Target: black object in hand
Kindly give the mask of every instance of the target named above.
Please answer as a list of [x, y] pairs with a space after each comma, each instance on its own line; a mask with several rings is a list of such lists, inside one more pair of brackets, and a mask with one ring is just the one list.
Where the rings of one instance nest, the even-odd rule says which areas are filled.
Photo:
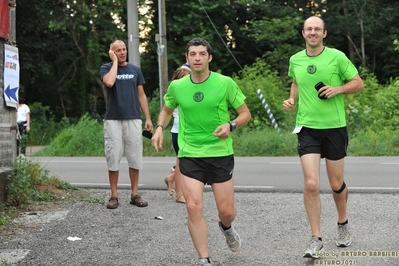
[[153, 135], [151, 131], [143, 130], [142, 135], [143, 136], [149, 139], [151, 139]]
[[[315, 86], [315, 89], [318, 91], [323, 87], [326, 85], [322, 82], [318, 82]], [[320, 96], [320, 94], [318, 94], [318, 97], [323, 100], [326, 99], [328, 98], [325, 96]]]

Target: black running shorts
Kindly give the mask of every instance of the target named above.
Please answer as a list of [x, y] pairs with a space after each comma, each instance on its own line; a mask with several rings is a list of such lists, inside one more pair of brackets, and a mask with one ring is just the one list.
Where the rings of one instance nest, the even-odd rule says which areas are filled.
[[326, 158], [332, 160], [338, 160], [344, 158], [347, 154], [348, 139], [347, 128], [345, 127], [333, 129], [314, 129], [303, 127], [299, 133], [297, 133], [298, 139], [298, 146], [297, 148], [299, 156], [312, 153], [316, 153], [321, 155], [321, 158]]
[[179, 164], [181, 173], [186, 176], [200, 181], [205, 184], [222, 183], [227, 181], [231, 179], [233, 174], [234, 166], [234, 155], [230, 155], [225, 157], [219, 157], [197, 158], [189, 158], [185, 157], [179, 158]]

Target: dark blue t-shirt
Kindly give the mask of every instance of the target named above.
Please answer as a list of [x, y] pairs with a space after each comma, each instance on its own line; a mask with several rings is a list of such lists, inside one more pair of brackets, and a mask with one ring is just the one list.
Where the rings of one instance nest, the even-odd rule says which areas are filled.
[[[141, 119], [140, 106], [138, 98], [138, 93], [137, 86], [145, 84], [144, 77], [140, 68], [137, 66], [129, 63], [125, 66], [118, 66], [116, 81], [112, 88], [107, 87], [107, 108], [105, 116], [105, 119], [110, 120], [133, 119]], [[101, 66], [100, 72], [101, 76], [101, 79], [109, 72], [112, 66], [112, 63], [108, 63]]]

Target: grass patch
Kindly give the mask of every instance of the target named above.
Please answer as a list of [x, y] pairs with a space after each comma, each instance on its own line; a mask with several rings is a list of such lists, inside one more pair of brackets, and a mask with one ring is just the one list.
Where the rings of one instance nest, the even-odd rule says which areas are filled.
[[399, 155], [399, 130], [395, 131], [384, 129], [377, 132], [372, 130], [362, 131], [357, 134], [356, 138], [351, 139], [349, 143], [348, 150], [348, 154], [355, 156], [395, 156]]
[[56, 156], [82, 157], [87, 156], [104, 156], [103, 125], [96, 120], [90, 119], [88, 115], [84, 115], [77, 124], [71, 126], [61, 131], [54, 139], [51, 143], [42, 150], [38, 151], [36, 155], [39, 156], [47, 156], [51, 157]]
[[274, 129], [268, 129], [247, 131], [244, 127], [241, 132], [237, 131], [238, 134], [233, 133], [233, 144], [235, 156], [297, 156], [296, 146], [297, 140], [297, 136], [289, 132], [279, 132]]

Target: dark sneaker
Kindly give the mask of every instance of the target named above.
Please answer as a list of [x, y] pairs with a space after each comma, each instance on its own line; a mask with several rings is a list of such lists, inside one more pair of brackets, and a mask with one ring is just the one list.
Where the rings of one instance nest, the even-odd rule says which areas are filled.
[[240, 237], [234, 228], [232, 224], [231, 227], [231, 228], [227, 230], [223, 230], [222, 225], [220, 220], [219, 222], [219, 226], [226, 238], [226, 242], [229, 247], [231, 251], [236, 252], [240, 251], [241, 247], [241, 241]]
[[338, 225], [338, 238], [336, 241], [336, 245], [339, 247], [348, 247], [351, 243], [351, 236], [348, 229], [348, 224], [344, 224], [346, 225]]
[[323, 243], [318, 237], [314, 236], [312, 236], [311, 240], [310, 240], [306, 249], [303, 255], [304, 258], [316, 258], [316, 260], [319, 256], [319, 252], [323, 251]]

